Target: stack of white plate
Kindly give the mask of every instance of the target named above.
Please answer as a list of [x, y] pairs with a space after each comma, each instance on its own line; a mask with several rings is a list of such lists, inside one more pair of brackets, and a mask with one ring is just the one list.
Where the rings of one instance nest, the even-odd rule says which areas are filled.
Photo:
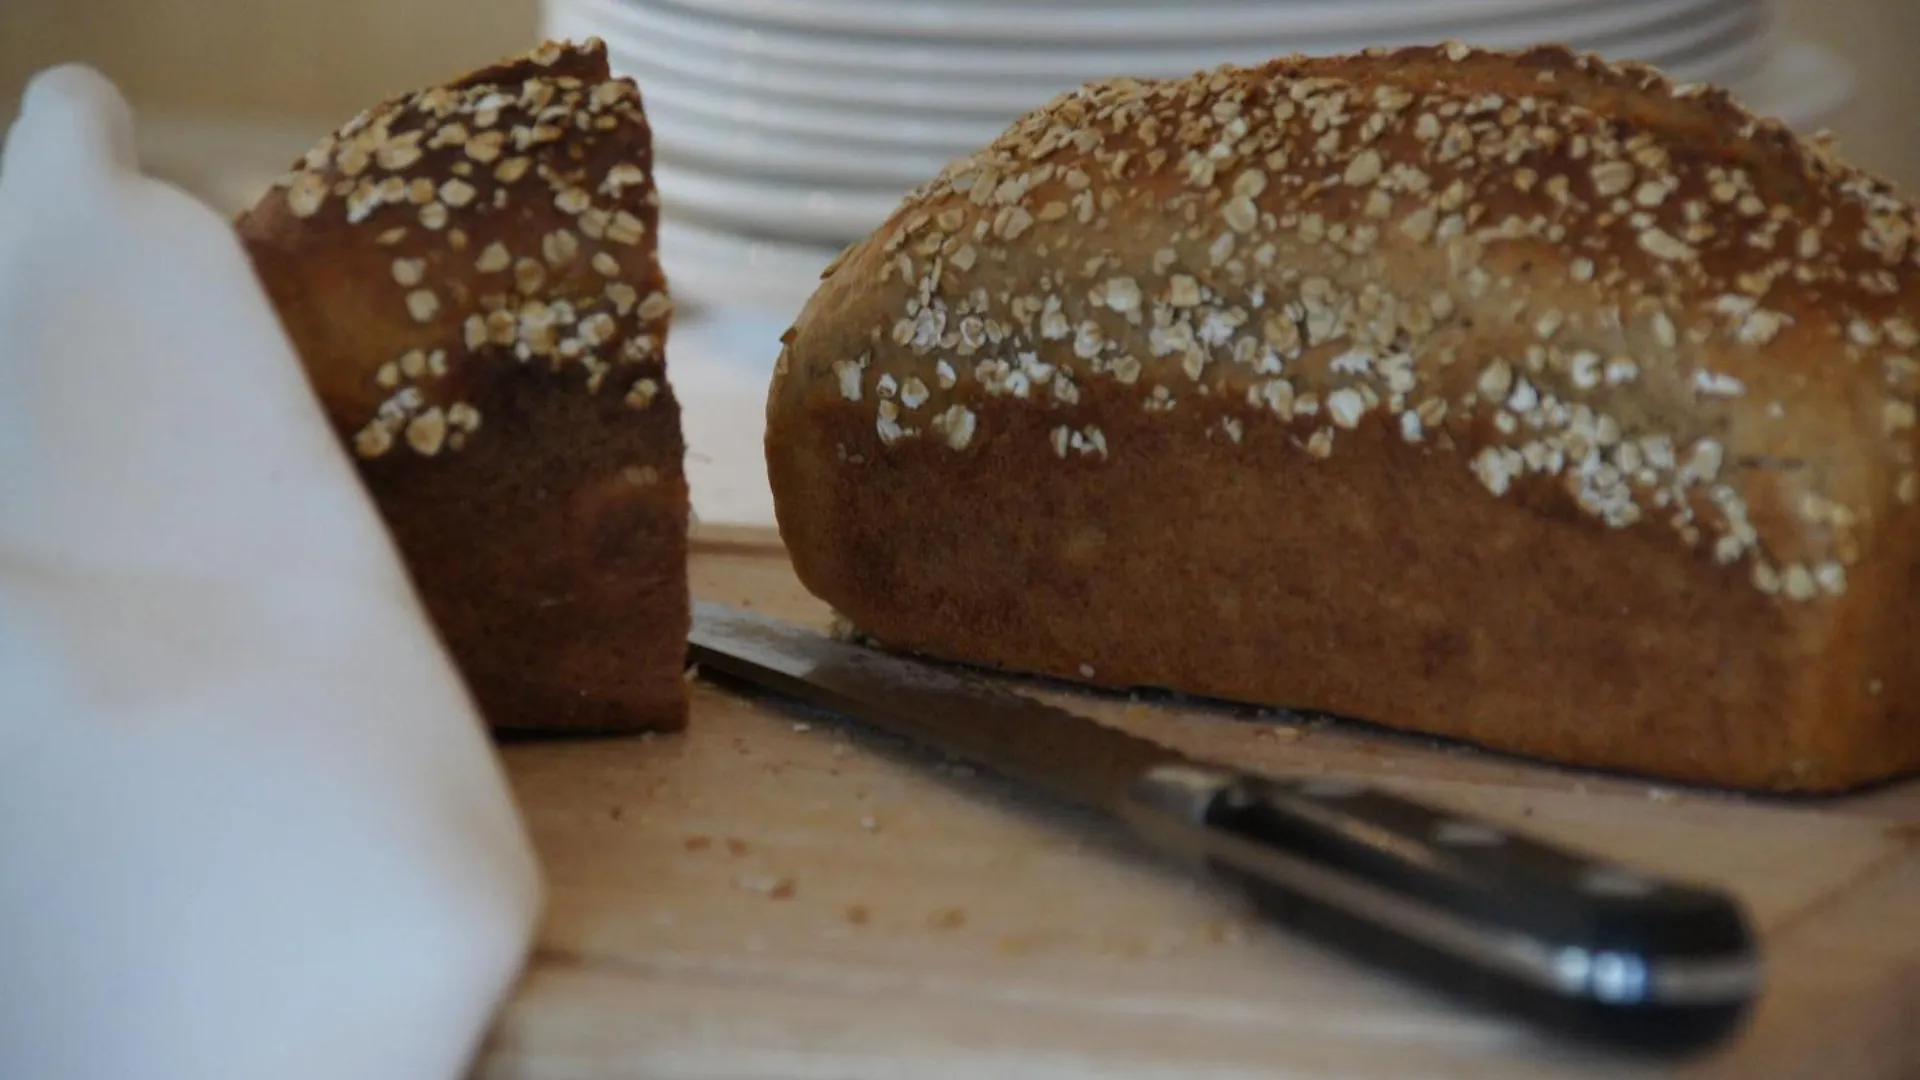
[[615, 69], [639, 82], [655, 131], [658, 178], [664, 201], [663, 254], [679, 294], [694, 301], [794, 311], [833, 252], [879, 225], [907, 190], [992, 138], [1019, 115], [1086, 81], [1115, 76], [1174, 77], [1227, 62], [1252, 64], [1287, 53], [1324, 54], [1453, 38], [1491, 47], [1555, 42], [1660, 67], [1677, 79], [1730, 85], [1756, 108], [1798, 124], [1814, 124], [1848, 93], [1846, 73], [1822, 53], [1775, 42], [1765, 0], [976, 0], [545, 0], [549, 36], [604, 39]]

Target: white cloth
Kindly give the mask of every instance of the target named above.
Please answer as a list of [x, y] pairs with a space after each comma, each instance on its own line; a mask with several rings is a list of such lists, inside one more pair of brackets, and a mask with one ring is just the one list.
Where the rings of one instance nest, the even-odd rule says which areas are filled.
[[16, 1080], [450, 1080], [462, 1074], [526, 958], [544, 895], [537, 862], [477, 713], [413, 594], [395, 550], [325, 421], [230, 225], [207, 207], [137, 171], [130, 110], [116, 88], [88, 68], [46, 70], [31, 85], [0, 162], [0, 1076]]

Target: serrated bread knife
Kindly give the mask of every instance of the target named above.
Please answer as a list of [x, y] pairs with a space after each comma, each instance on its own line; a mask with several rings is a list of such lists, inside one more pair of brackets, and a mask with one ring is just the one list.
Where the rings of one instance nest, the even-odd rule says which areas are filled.
[[1324, 777], [1270, 778], [1187, 758], [1163, 746], [1000, 687], [961, 670], [875, 650], [738, 608], [699, 602], [694, 609], [690, 658], [706, 669], [863, 722], [1123, 820], [1148, 845], [1243, 890], [1272, 921], [1350, 956], [1383, 967], [1475, 1007], [1494, 1009], [1552, 1033], [1635, 1052], [1680, 1056], [1706, 1050], [1738, 1031], [1762, 990], [1763, 977], [1756, 939], [1740, 903], [1722, 892], [1654, 877], [1356, 783]]

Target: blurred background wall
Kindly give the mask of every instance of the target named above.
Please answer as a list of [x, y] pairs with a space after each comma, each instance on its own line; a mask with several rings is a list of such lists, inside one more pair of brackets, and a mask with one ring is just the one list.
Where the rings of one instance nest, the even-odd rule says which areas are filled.
[[[0, 0], [0, 118], [11, 116], [22, 82], [33, 70], [60, 60], [83, 59], [103, 68], [142, 105], [171, 110], [247, 110], [268, 117], [312, 117], [329, 125], [389, 92], [442, 78], [519, 47], [538, 32], [538, 0], [337, 0], [307, 5], [280, 0]], [[1853, 65], [1858, 83], [1852, 102], [1832, 123], [1853, 159], [1920, 191], [1920, 6], [1920, 0], [1779, 0], [1784, 30], [1830, 47]]]

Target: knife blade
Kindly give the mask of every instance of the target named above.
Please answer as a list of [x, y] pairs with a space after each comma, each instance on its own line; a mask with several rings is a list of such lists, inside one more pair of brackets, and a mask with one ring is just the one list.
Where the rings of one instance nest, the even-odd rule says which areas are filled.
[[1273, 777], [1208, 762], [1021, 694], [962, 669], [873, 649], [729, 605], [695, 603], [688, 655], [703, 668], [890, 732], [1124, 822], [1143, 844], [1243, 893], [1275, 924], [1473, 1007], [1510, 1016], [1539, 1032], [1641, 1054], [1685, 1056], [1708, 1051], [1740, 1030], [1764, 988], [1764, 967], [1755, 933], [1739, 899], [1723, 891], [1654, 875], [1351, 780], [1323, 776]]

